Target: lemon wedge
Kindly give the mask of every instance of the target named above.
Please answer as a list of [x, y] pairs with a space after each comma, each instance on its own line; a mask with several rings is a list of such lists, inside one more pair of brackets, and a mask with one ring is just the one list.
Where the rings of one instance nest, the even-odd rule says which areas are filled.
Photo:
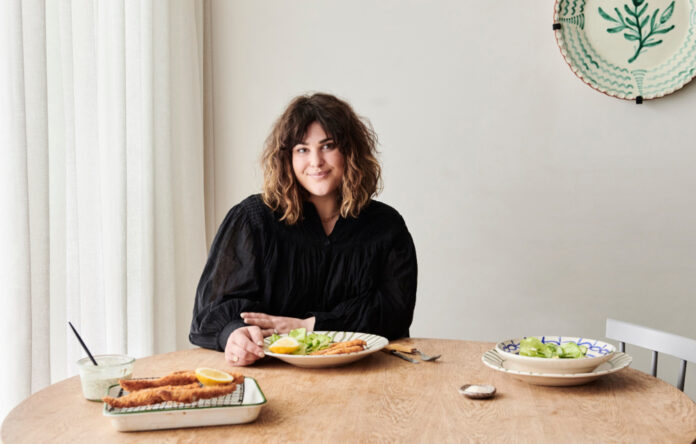
[[297, 350], [300, 346], [299, 342], [294, 338], [288, 336], [279, 339], [269, 346], [269, 351], [275, 353], [284, 354], [288, 354], [293, 352]]
[[225, 372], [216, 369], [208, 368], [199, 368], [195, 370], [195, 374], [199, 382], [206, 386], [213, 385], [228, 384], [234, 381], [233, 376]]

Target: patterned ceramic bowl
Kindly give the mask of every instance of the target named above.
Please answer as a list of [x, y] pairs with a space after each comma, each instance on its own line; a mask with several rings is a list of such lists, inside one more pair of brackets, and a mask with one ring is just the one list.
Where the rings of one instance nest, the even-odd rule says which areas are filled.
[[509, 369], [534, 373], [559, 374], [574, 374], [590, 372], [610, 358], [616, 350], [614, 345], [597, 340], [585, 338], [561, 336], [535, 336], [544, 343], [551, 343], [560, 345], [571, 341], [587, 347], [587, 352], [585, 358], [573, 359], [559, 359], [519, 356], [521, 338], [516, 338], [503, 341], [496, 345], [496, 350], [505, 361], [505, 368]]

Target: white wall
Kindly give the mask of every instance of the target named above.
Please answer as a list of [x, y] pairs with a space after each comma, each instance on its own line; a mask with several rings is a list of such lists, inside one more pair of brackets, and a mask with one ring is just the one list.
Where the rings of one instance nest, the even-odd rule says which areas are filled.
[[[600, 94], [575, 77], [561, 56], [551, 29], [553, 1], [264, 0], [214, 1], [212, 26], [215, 158], [215, 219], [219, 223], [228, 209], [247, 195], [260, 191], [261, 173], [258, 160], [264, 140], [273, 122], [293, 96], [310, 91], [326, 91], [347, 99], [361, 115], [368, 116], [380, 136], [385, 188], [379, 199], [397, 208], [405, 218], [416, 243], [420, 268], [417, 304], [412, 336], [493, 341], [528, 334], [562, 334], [603, 338], [605, 318], [613, 317], [696, 338], [696, 174], [696, 129], [693, 125], [696, 87], [690, 86], [671, 96], [639, 105]], [[696, 373], [692, 367], [687, 377], [687, 393], [696, 394]], [[647, 355], [636, 352], [635, 368], [648, 369]], [[666, 357], [667, 380], [676, 380], [676, 366]]]

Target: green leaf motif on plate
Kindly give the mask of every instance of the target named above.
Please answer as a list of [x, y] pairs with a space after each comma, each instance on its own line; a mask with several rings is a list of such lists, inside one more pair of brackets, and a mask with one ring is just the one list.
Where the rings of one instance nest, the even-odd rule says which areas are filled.
[[646, 13], [649, 4], [643, 0], [631, 0], [632, 8], [628, 4], [624, 4], [624, 9], [626, 16], [624, 16], [619, 8], [614, 8], [615, 16], [608, 13], [599, 6], [598, 13], [602, 18], [612, 23], [611, 27], [606, 30], [610, 34], [618, 33], [624, 31], [623, 37], [629, 41], [636, 41], [638, 45], [633, 56], [628, 59], [628, 63], [633, 63], [646, 48], [657, 46], [664, 41], [655, 36], [661, 34], [665, 34], [673, 30], [676, 25], [665, 26], [672, 16], [674, 11], [675, 1], [673, 0], [665, 10], [660, 15], [660, 8], [655, 9], [652, 13]]

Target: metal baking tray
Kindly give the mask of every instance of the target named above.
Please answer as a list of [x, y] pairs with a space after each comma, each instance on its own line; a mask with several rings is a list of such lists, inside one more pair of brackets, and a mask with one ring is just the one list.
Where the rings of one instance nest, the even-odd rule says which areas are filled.
[[[134, 431], [235, 424], [240, 424], [254, 421], [267, 401], [256, 380], [250, 377], [245, 377], [244, 383], [239, 385], [235, 391], [227, 395], [216, 398], [199, 400], [193, 403], [180, 403], [170, 401], [151, 405], [126, 408], [117, 408], [104, 404], [103, 415], [110, 418], [112, 425], [119, 431]], [[128, 393], [118, 385], [109, 387], [108, 396], [117, 397], [122, 396]]]

